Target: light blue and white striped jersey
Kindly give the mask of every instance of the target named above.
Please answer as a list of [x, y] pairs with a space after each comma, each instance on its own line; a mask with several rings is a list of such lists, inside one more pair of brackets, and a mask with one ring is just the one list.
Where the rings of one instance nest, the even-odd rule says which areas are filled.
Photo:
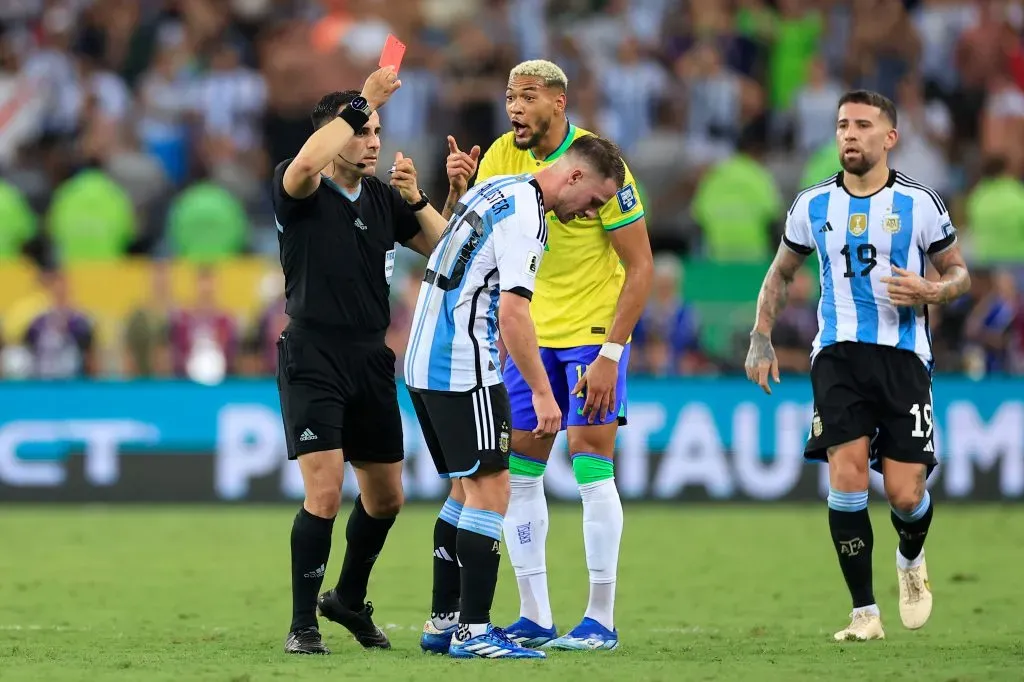
[[822, 348], [838, 342], [849, 341], [884, 345], [913, 351], [931, 371], [933, 359], [927, 307], [894, 307], [880, 278], [893, 275], [892, 267], [896, 266], [924, 275], [927, 257], [948, 249], [956, 243], [956, 231], [941, 199], [935, 191], [892, 169], [886, 186], [870, 197], [854, 197], [842, 185], [842, 172], [799, 193], [788, 213], [783, 241], [791, 250], [806, 255], [817, 250], [820, 266], [821, 295], [818, 307], [818, 331], [811, 353], [812, 360]]
[[547, 238], [547, 229], [541, 191], [531, 174], [495, 176], [469, 190], [459, 201], [445, 231], [430, 257], [418, 298], [405, 361], [405, 380], [410, 389], [464, 392], [501, 383], [498, 347], [498, 307], [500, 292], [507, 291], [531, 298]]

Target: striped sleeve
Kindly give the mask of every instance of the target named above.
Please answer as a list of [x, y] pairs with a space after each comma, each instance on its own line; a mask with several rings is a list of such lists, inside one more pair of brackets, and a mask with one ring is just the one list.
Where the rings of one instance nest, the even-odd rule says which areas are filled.
[[800, 255], [809, 255], [814, 251], [815, 245], [809, 221], [808, 205], [806, 199], [800, 195], [787, 213], [784, 232], [782, 241], [789, 249]]
[[534, 182], [519, 184], [514, 197], [518, 205], [514, 215], [495, 224], [493, 235], [500, 290], [517, 294], [528, 299], [532, 299], [536, 277], [544, 252], [547, 235], [547, 227], [539, 188]]

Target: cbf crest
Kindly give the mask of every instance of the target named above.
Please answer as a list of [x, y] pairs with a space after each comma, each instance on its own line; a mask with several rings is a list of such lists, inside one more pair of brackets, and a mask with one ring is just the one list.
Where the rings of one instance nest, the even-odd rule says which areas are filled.
[[848, 229], [853, 236], [858, 237], [866, 232], [868, 225], [868, 216], [864, 213], [854, 213], [849, 216]]

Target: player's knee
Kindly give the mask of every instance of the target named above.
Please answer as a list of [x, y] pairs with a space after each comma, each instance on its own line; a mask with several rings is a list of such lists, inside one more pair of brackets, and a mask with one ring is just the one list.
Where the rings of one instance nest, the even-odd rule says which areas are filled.
[[868, 455], [866, 451], [862, 453], [859, 448], [852, 445], [829, 448], [829, 456], [828, 461], [830, 476], [830, 483], [833, 488], [844, 491], [856, 491], [867, 489], [869, 481]]
[[910, 515], [916, 510], [923, 500], [924, 490], [919, 490], [913, 485], [895, 487], [891, 490], [887, 489], [887, 495], [890, 506], [899, 514]]
[[392, 518], [398, 515], [404, 503], [404, 497], [403, 490], [390, 490], [378, 492], [369, 496], [361, 494], [363, 506], [369, 516], [383, 519]]
[[332, 518], [338, 515], [341, 502], [341, 494], [340, 485], [336, 487], [316, 485], [311, 487], [306, 493], [305, 506], [309, 512], [316, 516], [323, 518]]

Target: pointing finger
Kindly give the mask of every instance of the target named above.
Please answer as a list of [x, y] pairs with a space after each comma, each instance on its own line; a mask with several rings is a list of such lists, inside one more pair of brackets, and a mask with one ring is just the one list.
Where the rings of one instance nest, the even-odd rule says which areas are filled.
[[448, 134], [447, 139], [450, 153], [455, 154], [460, 152], [459, 148], [456, 141], [454, 137]]
[[479, 158], [480, 154], [480, 148], [478, 145], [474, 145], [470, 152], [470, 157], [474, 162]]

